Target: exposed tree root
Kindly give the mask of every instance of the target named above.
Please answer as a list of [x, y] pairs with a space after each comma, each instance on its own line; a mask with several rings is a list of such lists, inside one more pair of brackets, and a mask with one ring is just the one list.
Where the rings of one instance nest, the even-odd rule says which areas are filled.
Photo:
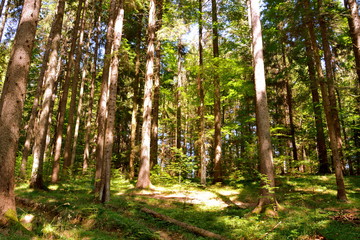
[[141, 208], [141, 211], [150, 214], [155, 217], [174, 224], [184, 228], [192, 232], [200, 235], [206, 237], [218, 239], [222, 240], [226, 240], [228, 239], [222, 236], [211, 232], [204, 229], [199, 228], [183, 222], [181, 222], [175, 219], [171, 218], [167, 216], [154, 211], [147, 208]]

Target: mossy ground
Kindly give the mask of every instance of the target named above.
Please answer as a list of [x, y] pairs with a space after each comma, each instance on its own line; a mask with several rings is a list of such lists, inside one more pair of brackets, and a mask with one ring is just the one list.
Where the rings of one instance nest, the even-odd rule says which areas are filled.
[[360, 235], [360, 223], [359, 219], [360, 199], [360, 177], [345, 177], [349, 201], [345, 203], [336, 201], [336, 192], [335, 179], [332, 175], [322, 176], [305, 175], [293, 176], [286, 176], [277, 178], [277, 199], [286, 210], [279, 212], [278, 217], [269, 217], [264, 214], [256, 215], [250, 213], [256, 204], [258, 192], [258, 183], [251, 181], [234, 181], [226, 185], [211, 186], [204, 188], [191, 182], [181, 184], [161, 186], [156, 184], [156, 191], [134, 189], [134, 184], [117, 175], [112, 181], [112, 197], [110, 202], [104, 205], [95, 202], [92, 193], [92, 182], [82, 178], [71, 179], [71, 181], [49, 186], [49, 191], [35, 191], [28, 188], [26, 183], [18, 185], [16, 191], [17, 196], [45, 206], [47, 210], [19, 204], [17, 210], [18, 218], [28, 230], [15, 225], [5, 228], [0, 228], [0, 239], [134, 239], [207, 239], [174, 225], [155, 218], [141, 211], [141, 207], [146, 207], [173, 218], [218, 234], [230, 239], [337, 239], [356, 240]]

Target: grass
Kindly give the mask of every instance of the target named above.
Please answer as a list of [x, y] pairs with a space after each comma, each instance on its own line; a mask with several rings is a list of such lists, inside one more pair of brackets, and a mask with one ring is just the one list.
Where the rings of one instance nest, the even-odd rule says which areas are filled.
[[[349, 202], [337, 202], [336, 197], [335, 177], [329, 175], [325, 176], [302, 175], [296, 176], [286, 176], [277, 178], [277, 198], [285, 210], [279, 213], [279, 217], [271, 218], [264, 215], [252, 215], [251, 211], [256, 203], [258, 192], [258, 183], [249, 181], [238, 181], [225, 186], [211, 186], [203, 188], [192, 183], [172, 185], [157, 186], [155, 191], [136, 190], [132, 183], [117, 174], [112, 181], [112, 199], [106, 206], [93, 202], [92, 181], [82, 178], [49, 186], [49, 191], [35, 191], [27, 188], [27, 184], [18, 185], [16, 189], [17, 196], [42, 204], [46, 209], [35, 209], [30, 206], [19, 205], [17, 210], [18, 216], [28, 230], [18, 225], [0, 229], [0, 239], [138, 239], [207, 239], [174, 225], [155, 218], [141, 211], [141, 207], [146, 207], [173, 218], [221, 235], [230, 239], [322, 239], [344, 239], [348, 240], [357, 239], [360, 234], [359, 212], [360, 206], [360, 177], [345, 177]], [[25, 219], [33, 219], [25, 224]]]

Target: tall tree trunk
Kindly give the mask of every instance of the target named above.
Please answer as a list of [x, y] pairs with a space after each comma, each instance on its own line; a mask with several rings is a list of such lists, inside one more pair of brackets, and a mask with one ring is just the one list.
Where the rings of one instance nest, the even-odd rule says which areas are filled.
[[200, 104], [198, 108], [199, 116], [199, 134], [198, 139], [200, 166], [200, 181], [202, 185], [206, 185], [206, 169], [205, 146], [205, 121], [204, 114], [205, 110], [204, 99], [203, 76], [203, 51], [202, 40], [203, 24], [202, 15], [203, 13], [202, 8], [203, 0], [198, 0], [199, 10], [199, 17], [198, 21], [199, 25], [199, 37], [198, 41], [199, 49], [199, 73], [197, 77], [197, 85], [199, 97]]
[[[154, 85], [153, 89], [154, 89], [153, 97], [152, 120], [151, 140], [150, 157], [151, 165], [153, 166], [157, 164], [158, 152], [158, 122], [160, 94], [160, 81], [161, 59], [161, 42], [158, 38], [156, 41], [155, 56], [155, 64]], [[162, 25], [163, 4], [163, 0], [157, 0], [156, 12], [157, 16], [156, 31], [160, 30]]]
[[259, 213], [265, 207], [268, 205], [277, 205], [274, 190], [275, 185], [273, 159], [271, 142], [270, 131], [270, 123], [267, 100], [265, 74], [263, 52], [262, 33], [260, 19], [259, 0], [250, 0], [251, 16], [252, 41], [253, 53], [254, 73], [255, 83], [256, 105], [256, 119], [260, 161], [261, 186], [259, 202], [257, 207], [252, 212]]
[[337, 198], [343, 201], [347, 201], [343, 176], [343, 165], [342, 140], [341, 133], [340, 120], [337, 105], [335, 90], [335, 86], [333, 73], [332, 60], [332, 55], [329, 43], [327, 29], [327, 25], [324, 18], [322, 11], [323, 4], [322, 0], [318, 0], [318, 15], [323, 48], [326, 72], [326, 77], [324, 87], [325, 92], [327, 88], [327, 92], [329, 100], [329, 106], [328, 117], [332, 121], [328, 121], [328, 125], [334, 125], [329, 128], [330, 142], [332, 150], [333, 155], [335, 172], [337, 187]]
[[358, 4], [357, 4], [356, 0], [344, 0], [344, 4], [347, 9], [349, 10], [349, 14], [347, 16], [350, 33], [351, 39], [352, 39], [354, 56], [355, 58], [356, 70], [358, 78], [358, 84], [360, 84], [360, 21]]
[[[70, 107], [68, 111], [68, 121], [66, 133], [66, 137], [64, 147], [64, 153], [63, 172], [64, 176], [68, 174], [69, 171], [71, 171], [72, 163], [72, 152], [74, 136], [75, 128], [75, 123], [74, 125], [76, 114], [76, 110], [78, 90], [79, 86], [80, 70], [80, 64], [82, 55], [81, 52], [84, 42], [84, 34], [85, 22], [86, 22], [85, 18], [85, 14], [87, 10], [88, 6], [88, 0], [84, 0], [79, 3], [79, 7], [78, 11], [81, 12], [80, 28], [78, 29], [79, 33], [78, 42], [74, 44], [76, 44], [76, 51], [75, 56], [76, 56], [74, 64], [74, 71], [72, 77], [72, 85], [71, 94]], [[84, 69], [86, 67], [84, 63]], [[81, 5], [85, 2], [83, 6]]]
[[22, 112], [26, 93], [27, 79], [29, 71], [31, 56], [41, 4], [41, 0], [25, 0], [23, 4], [22, 12], [11, 53], [3, 89], [0, 100], [0, 167], [0, 224], [6, 224], [11, 219], [17, 218], [16, 213], [14, 189], [14, 173], [16, 157], [16, 152], [18, 147], [19, 131], [21, 123]]
[[62, 96], [59, 103], [59, 114], [56, 131], [55, 136], [55, 149], [53, 167], [52, 173], [52, 177], [51, 181], [54, 183], [58, 181], [59, 177], [60, 169], [60, 160], [62, 141], [63, 126], [64, 126], [66, 108], [68, 95], [69, 90], [72, 71], [72, 67], [74, 66], [74, 57], [76, 46], [78, 32], [82, 7], [84, 0], [79, 0], [74, 27], [72, 32], [71, 45], [68, 57], [66, 68], [66, 73], [63, 85], [63, 89]]
[[115, 122], [116, 108], [117, 85], [118, 79], [118, 74], [119, 52], [121, 41], [122, 36], [124, 15], [123, 0], [118, 1], [116, 0], [112, 0], [116, 2], [115, 7], [116, 14], [116, 18], [112, 35], [114, 38], [112, 45], [112, 53], [110, 57], [109, 82], [109, 95], [107, 105], [107, 112], [106, 125], [105, 129], [103, 157], [102, 174], [100, 185], [99, 200], [102, 202], [106, 202], [110, 200], [110, 184], [111, 166], [111, 162], [114, 138], [113, 135], [113, 131]]
[[308, 40], [306, 40], [306, 47], [308, 71], [309, 73], [311, 93], [312, 95], [312, 100], [314, 115], [316, 131], [316, 138], [318, 154], [319, 161], [319, 165], [318, 174], [325, 174], [330, 173], [329, 163], [327, 155], [325, 136], [323, 127], [322, 112], [320, 104], [320, 99], [318, 91], [318, 87], [316, 78], [315, 63], [312, 55], [311, 48], [311, 42]]
[[[314, 30], [314, 25], [312, 21], [309, 16], [306, 15], [309, 34], [315, 65], [316, 70], [318, 77], [323, 100], [323, 105], [327, 122], [328, 130], [330, 138], [331, 151], [332, 151], [335, 170], [336, 179], [337, 187], [338, 192], [337, 197], [339, 200], [346, 201], [347, 199], [345, 191], [345, 187], [343, 179], [342, 167], [341, 158], [341, 136], [337, 134], [336, 117], [338, 120], [338, 116], [336, 106], [336, 101], [334, 106], [332, 102], [332, 97], [328, 96], [331, 90], [331, 86], [328, 85], [330, 80], [330, 75], [327, 76], [328, 84], [326, 84], [325, 79], [322, 72], [321, 63]], [[309, 4], [308, 0], [304, 1], [306, 9], [309, 9]], [[327, 62], [328, 53], [325, 53], [325, 58]], [[327, 52], [326, 45], [324, 47], [324, 52]], [[323, 43], [327, 41], [327, 38], [323, 39]], [[322, 36], [324, 30], [321, 27]]]
[[109, 93], [109, 84], [111, 61], [112, 50], [114, 35], [114, 30], [113, 32], [116, 16], [116, 1], [112, 0], [110, 6], [110, 13], [108, 25], [107, 30], [105, 51], [105, 55], [103, 71], [102, 80], [101, 91], [101, 95], [99, 101], [97, 121], [98, 123], [96, 145], [96, 159], [95, 182], [94, 190], [95, 196], [97, 199], [101, 194], [101, 181], [103, 174], [102, 172], [104, 163], [104, 144], [106, 125], [107, 106]]
[[144, 93], [143, 116], [143, 120], [141, 142], [140, 168], [139, 172], [138, 179], [136, 186], [138, 188], [147, 188], [151, 187], [150, 176], [150, 154], [151, 132], [151, 123], [152, 101], [152, 93], [154, 73], [154, 54], [155, 52], [154, 45], [156, 34], [156, 0], [149, 0], [150, 4], [149, 5], [148, 35], [148, 47], [146, 57], [146, 69], [145, 82]]
[[131, 129], [130, 142], [131, 150], [129, 160], [129, 177], [132, 181], [135, 175], [135, 169], [134, 167], [136, 155], [138, 151], [136, 142], [137, 136], [137, 131], [138, 123], [137, 118], [139, 106], [138, 101], [140, 93], [139, 89], [140, 87], [140, 77], [141, 55], [141, 42], [142, 30], [141, 26], [142, 24], [143, 14], [141, 14], [138, 19], [138, 32], [136, 40], [136, 44], [135, 73], [135, 78], [133, 83], [133, 87], [132, 110]]
[[46, 138], [48, 131], [49, 123], [49, 119], [53, 98], [53, 94], [57, 77], [57, 71], [59, 56], [61, 37], [62, 26], [65, 6], [65, 0], [58, 1], [57, 13], [51, 29], [48, 41], [49, 50], [49, 54], [48, 61], [44, 61], [43, 63], [46, 67], [44, 74], [44, 79], [39, 81], [44, 82], [44, 87], [45, 89], [42, 102], [42, 106], [40, 115], [38, 123], [35, 126], [35, 141], [33, 151], [33, 165], [30, 183], [30, 187], [37, 189], [41, 189], [44, 188], [42, 175], [43, 167], [44, 155], [46, 148]]
[[101, 13], [102, 5], [102, 0], [99, 1], [94, 1], [95, 7], [95, 16], [94, 20], [95, 36], [94, 43], [95, 41], [94, 55], [91, 68], [92, 73], [90, 85], [90, 92], [86, 123], [85, 128], [85, 139], [84, 141], [85, 143], [83, 161], [83, 173], [87, 171], [89, 163], [90, 157], [90, 139], [91, 125], [93, 113], [93, 104], [95, 92], [95, 84], [97, 73], [97, 62], [98, 58], [99, 40], [101, 28], [100, 30]]
[[216, 0], [211, 0], [212, 6], [212, 22], [213, 40], [212, 45], [213, 43], [213, 56], [215, 59], [215, 64], [214, 87], [214, 120], [215, 118], [214, 126], [215, 130], [214, 137], [214, 183], [218, 182], [222, 182], [222, 167], [221, 158], [222, 153], [221, 142], [221, 105], [220, 82], [220, 78], [217, 72], [218, 70], [218, 63], [217, 63], [219, 55], [219, 45], [218, 38], [219, 40], [218, 28], [217, 11], [217, 7]]
[[[176, 109], [176, 121], [175, 142], [175, 147], [179, 150], [177, 151], [181, 151], [182, 131], [182, 110], [181, 97], [181, 93], [183, 85], [183, 81], [182, 76], [183, 78], [182, 70], [183, 72], [182, 55], [183, 48], [180, 37], [178, 40], [178, 45], [177, 74], [176, 91], [175, 95]], [[176, 153], [179, 154], [179, 152]]]

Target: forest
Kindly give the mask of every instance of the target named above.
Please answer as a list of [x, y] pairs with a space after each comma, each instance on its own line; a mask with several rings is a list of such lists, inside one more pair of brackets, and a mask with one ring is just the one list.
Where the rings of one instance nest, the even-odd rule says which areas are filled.
[[0, 0], [0, 239], [292, 239], [358, 239], [360, 232], [360, 19], [359, 3], [355, 0], [77, 0]]

